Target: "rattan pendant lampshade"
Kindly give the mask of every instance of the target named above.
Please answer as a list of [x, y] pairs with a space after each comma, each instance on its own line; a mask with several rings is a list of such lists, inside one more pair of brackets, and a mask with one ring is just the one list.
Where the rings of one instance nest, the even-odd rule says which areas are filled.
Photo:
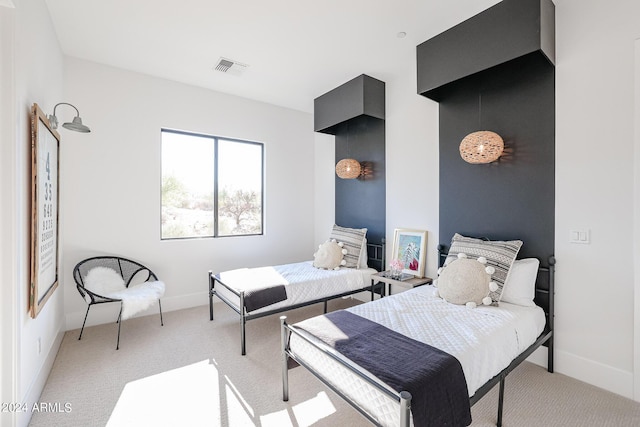
[[462, 159], [471, 164], [484, 164], [496, 161], [502, 154], [504, 147], [503, 139], [496, 133], [491, 131], [478, 131], [470, 134], [465, 137], [460, 144], [459, 150]]
[[340, 160], [336, 165], [335, 170], [338, 177], [344, 179], [353, 179], [358, 178], [361, 174], [362, 169], [360, 163], [354, 159], [349, 158]]

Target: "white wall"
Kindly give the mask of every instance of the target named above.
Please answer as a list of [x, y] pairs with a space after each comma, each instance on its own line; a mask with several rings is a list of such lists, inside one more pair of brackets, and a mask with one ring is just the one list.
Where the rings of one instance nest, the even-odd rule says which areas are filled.
[[386, 88], [386, 170], [387, 174], [386, 199], [387, 213], [386, 211], [387, 265], [391, 260], [394, 232], [395, 228], [403, 228], [427, 230], [426, 275], [433, 278], [437, 277], [437, 247], [439, 239], [439, 157], [438, 104], [418, 94], [416, 88], [416, 57], [414, 48], [403, 60], [404, 67], [401, 74], [387, 77]]
[[[618, 0], [611, 2], [556, 0], [556, 39], [557, 53], [556, 76], [556, 224], [557, 294], [556, 318], [557, 370], [628, 397], [633, 397], [634, 266], [633, 217], [634, 195], [634, 42], [640, 35], [640, 3], [635, 0]], [[569, 243], [570, 230], [591, 229], [591, 245], [578, 245]]]
[[315, 148], [314, 155], [315, 172], [314, 191], [315, 221], [314, 227], [315, 231], [314, 236], [315, 248], [328, 239], [331, 230], [335, 222], [335, 136], [322, 133], [314, 133]]
[[[11, 317], [9, 326], [3, 326], [3, 357], [9, 357], [12, 370], [8, 379], [3, 376], [3, 390], [9, 389], [9, 395], [3, 395], [3, 402], [20, 402], [30, 405], [38, 399], [47, 377], [61, 341], [64, 330], [63, 317], [63, 305], [64, 289], [56, 290], [36, 319], [31, 319], [28, 310], [28, 302], [30, 275], [30, 164], [31, 160], [30, 109], [37, 102], [45, 112], [50, 112], [55, 104], [62, 99], [63, 71], [63, 60], [46, 6], [42, 0], [16, 0], [14, 10], [3, 10], [3, 24], [14, 25], [11, 30], [3, 29], [3, 35], [9, 30], [13, 45], [7, 57], [7, 50], [3, 48], [3, 64], [6, 58], [13, 67], [9, 76], [13, 92], [6, 95], [13, 101], [13, 105], [8, 107], [14, 128], [2, 133], [3, 165], [8, 165], [8, 172], [3, 171], [3, 181], [6, 177], [12, 188], [3, 190], [3, 239], [5, 235], [5, 221], [10, 224], [9, 243], [3, 246], [3, 259], [9, 262], [8, 268], [3, 262], [3, 279], [8, 278], [9, 282], [3, 281], [2, 286], [10, 286], [10, 290], [3, 289], [3, 298], [6, 294], [10, 299], [1, 301]], [[30, 418], [30, 412], [16, 414], [8, 423], [21, 426], [27, 424]], [[41, 351], [37, 352], [39, 339], [41, 343]], [[11, 381], [11, 387], [5, 387], [6, 381]], [[3, 359], [3, 374], [5, 374], [5, 363]], [[5, 353], [5, 346], [10, 349]]]
[[[5, 206], [13, 207], [15, 190], [14, 180], [15, 174], [15, 129], [16, 115], [14, 87], [14, 34], [15, 14], [14, 10], [0, 7], [0, 94], [0, 147], [2, 155], [0, 155], [0, 198]], [[0, 402], [10, 402], [14, 400], [15, 394], [13, 376], [15, 360], [15, 326], [17, 322], [17, 314], [13, 302], [17, 300], [14, 284], [14, 258], [15, 250], [14, 221], [15, 215], [13, 209], [0, 209]], [[0, 415], [0, 425], [11, 425], [13, 416], [11, 413], [2, 411]], [[10, 303], [1, 303], [6, 301]]]
[[[65, 229], [63, 282], [65, 289], [65, 307], [68, 329], [80, 328], [87, 306], [75, 289], [72, 273], [75, 264], [85, 258], [101, 254], [115, 254], [137, 260], [149, 266], [168, 286], [162, 304], [166, 311], [207, 303], [207, 272], [312, 259], [314, 248], [314, 143], [312, 115], [72, 58], [67, 58], [65, 64], [65, 96], [79, 108], [83, 120], [93, 131], [89, 134], [69, 133], [61, 155], [61, 204], [66, 208], [62, 221]], [[160, 161], [161, 155], [160, 130], [164, 127], [262, 142], [265, 146], [265, 232], [264, 236], [164, 241], [160, 241]], [[117, 317], [117, 304], [92, 307], [87, 324], [111, 322]], [[155, 305], [146, 314], [158, 312]]]

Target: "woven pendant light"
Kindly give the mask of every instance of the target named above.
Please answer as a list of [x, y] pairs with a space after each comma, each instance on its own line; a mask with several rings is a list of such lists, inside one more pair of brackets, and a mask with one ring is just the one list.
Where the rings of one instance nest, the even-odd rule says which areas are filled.
[[478, 131], [470, 134], [465, 137], [460, 144], [459, 150], [462, 159], [471, 164], [483, 164], [490, 163], [497, 160], [502, 154], [504, 147], [503, 139], [496, 133], [491, 131]]
[[344, 179], [353, 179], [358, 178], [361, 174], [361, 165], [357, 160], [349, 158], [340, 160], [336, 165], [335, 170], [338, 177]]

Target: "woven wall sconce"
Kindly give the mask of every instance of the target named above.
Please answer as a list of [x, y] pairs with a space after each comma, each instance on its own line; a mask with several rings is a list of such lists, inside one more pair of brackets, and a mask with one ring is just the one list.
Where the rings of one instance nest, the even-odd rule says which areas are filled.
[[504, 147], [503, 139], [496, 133], [491, 131], [478, 131], [470, 134], [465, 137], [460, 144], [459, 151], [463, 160], [472, 164], [484, 164], [496, 161], [502, 154]]
[[353, 179], [357, 178], [361, 175], [362, 169], [361, 164], [357, 160], [349, 158], [340, 160], [336, 165], [335, 170], [338, 177], [344, 179]]

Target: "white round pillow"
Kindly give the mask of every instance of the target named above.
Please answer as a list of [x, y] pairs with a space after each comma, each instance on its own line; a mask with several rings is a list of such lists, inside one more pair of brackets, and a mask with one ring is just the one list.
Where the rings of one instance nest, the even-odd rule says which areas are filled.
[[486, 271], [487, 267], [481, 262], [477, 260], [463, 257], [459, 257], [446, 265], [441, 271], [438, 280], [438, 295], [448, 302], [461, 305], [466, 305], [470, 308], [474, 308], [477, 305], [485, 304], [490, 289], [491, 275]]
[[318, 250], [314, 255], [313, 266], [317, 268], [330, 269], [338, 270], [341, 266], [346, 265], [346, 261], [343, 256], [347, 254], [347, 250], [343, 248], [343, 242], [338, 243], [334, 240], [330, 240], [320, 245]]

